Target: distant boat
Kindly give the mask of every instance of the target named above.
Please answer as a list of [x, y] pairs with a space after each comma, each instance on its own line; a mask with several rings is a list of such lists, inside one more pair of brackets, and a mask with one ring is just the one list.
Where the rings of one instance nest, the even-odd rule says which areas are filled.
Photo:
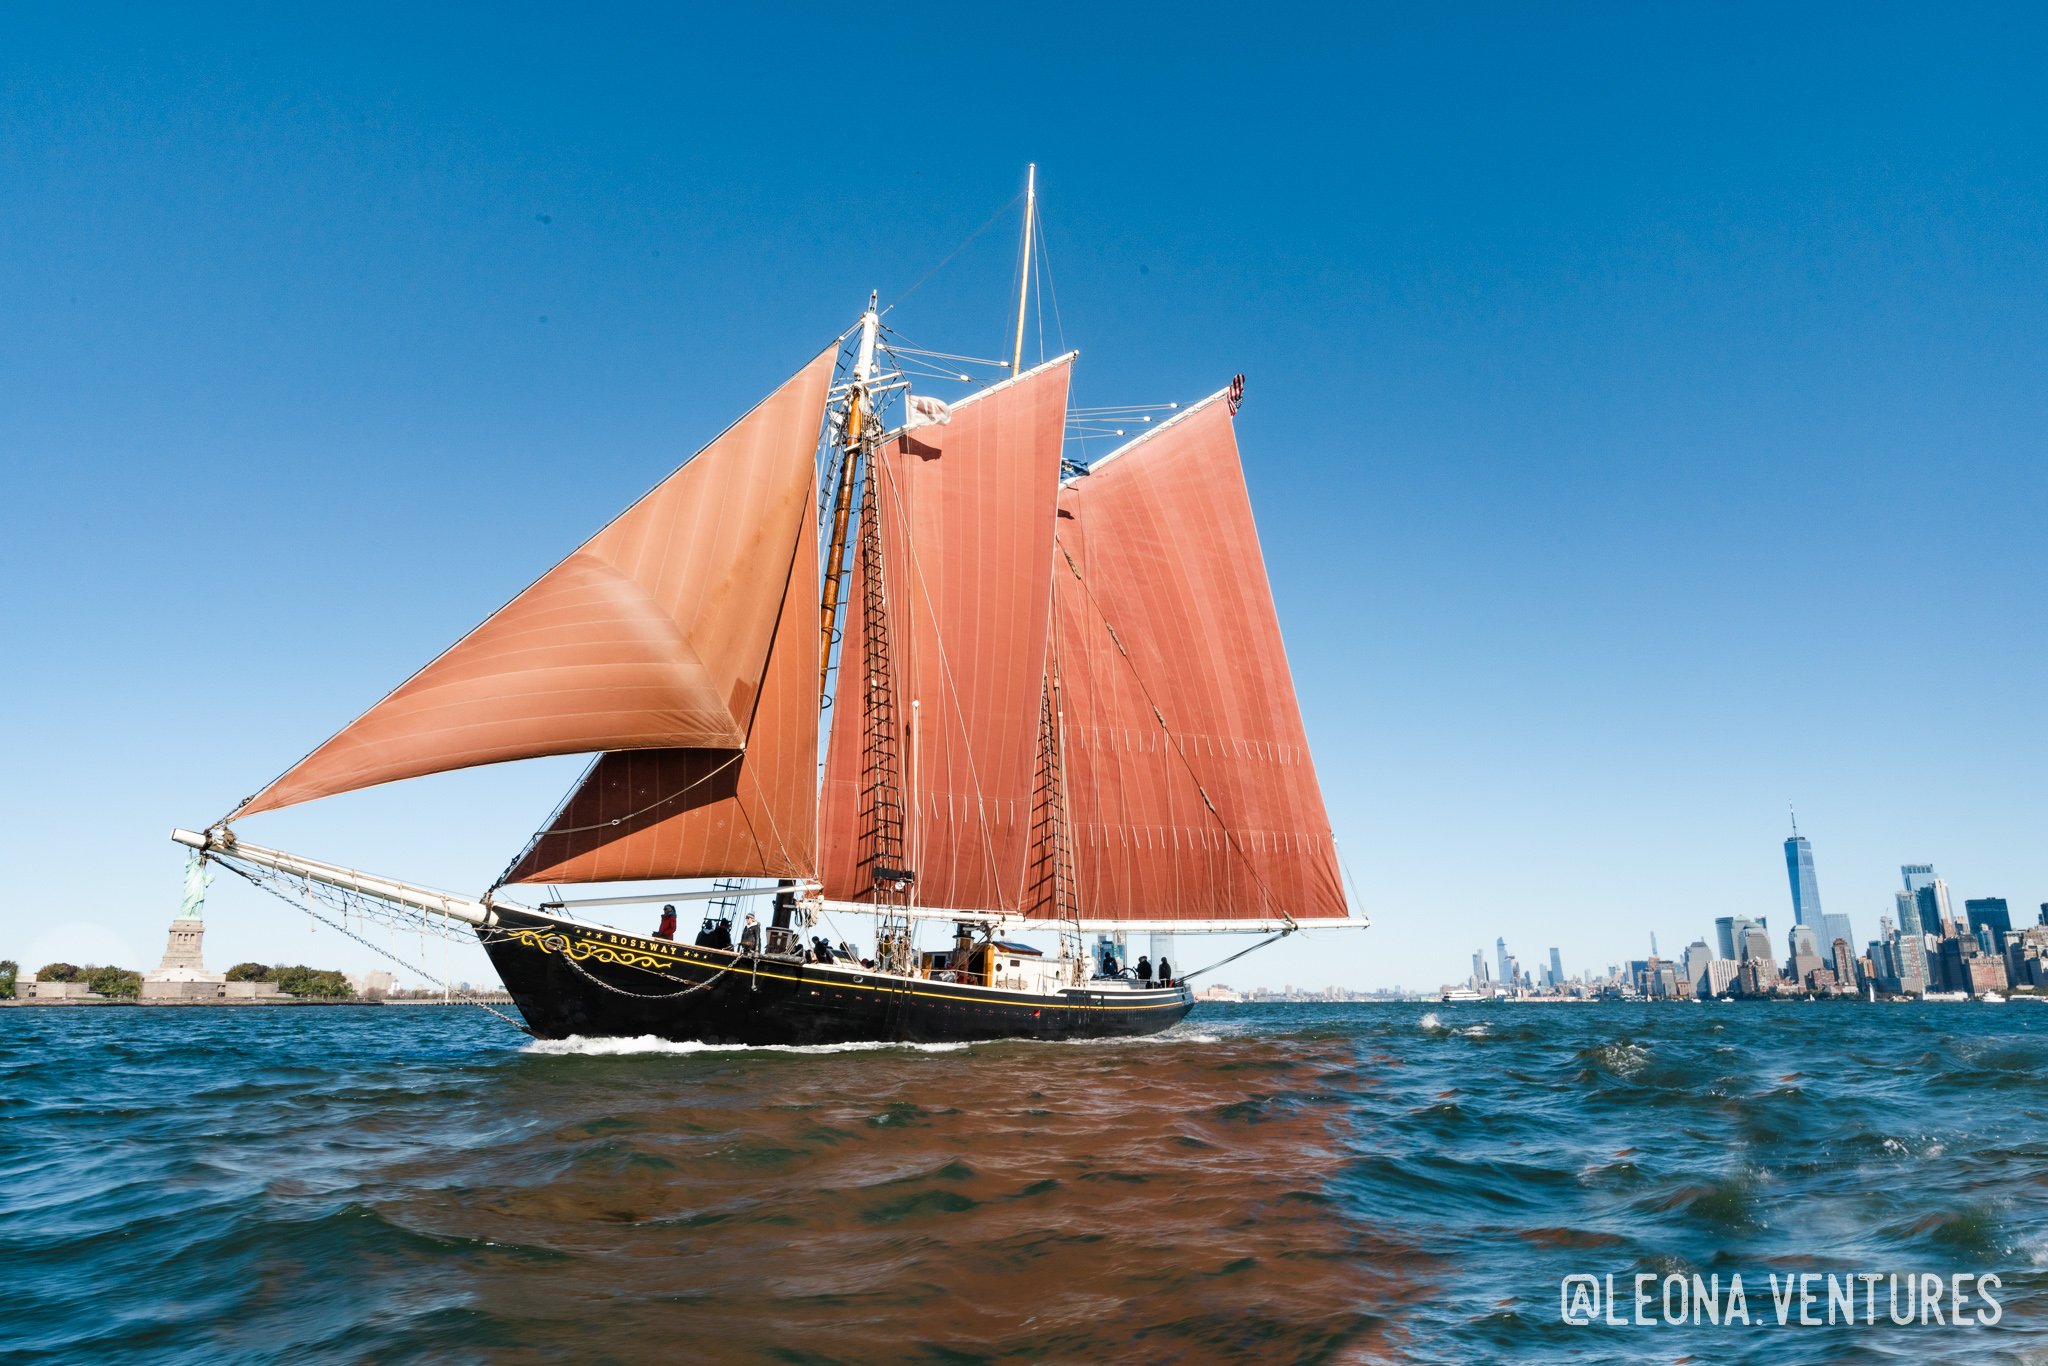
[[[1234, 434], [1243, 376], [1085, 466], [1066, 459], [1072, 353], [1026, 369], [1022, 355], [1036, 179], [1025, 200], [1023, 283], [1007, 377], [950, 402], [911, 387], [976, 362], [910, 347], [882, 324], [878, 302], [750, 411], [563, 561], [349, 725], [207, 829], [173, 838], [279, 894], [421, 920], [436, 915], [474, 930], [535, 1036], [635, 1036], [755, 1044], [1147, 1035], [1182, 1020], [1196, 1000], [1186, 977], [1157, 982], [1084, 935], [1294, 931], [1368, 923], [1352, 915], [1286, 658]], [[317, 798], [477, 765], [576, 753], [596, 756], [576, 787], [489, 888], [471, 899], [247, 843], [232, 823]], [[583, 908], [694, 901], [712, 908], [697, 939], [624, 932], [581, 916]], [[680, 890], [518, 904], [507, 887], [718, 879]], [[814, 933], [834, 914], [872, 919], [873, 958]], [[735, 906], [762, 896], [767, 924], [732, 925]], [[1022, 930], [1058, 936], [1053, 955], [1006, 937]], [[929, 921], [950, 927], [936, 946], [916, 942]]]
[[2006, 997], [1996, 992], [1985, 992], [1977, 998], [1982, 1004], [2006, 1004]]
[[1443, 1003], [1475, 1002], [1492, 999], [1491, 994], [1482, 992], [1469, 988], [1444, 989], [1439, 999]]

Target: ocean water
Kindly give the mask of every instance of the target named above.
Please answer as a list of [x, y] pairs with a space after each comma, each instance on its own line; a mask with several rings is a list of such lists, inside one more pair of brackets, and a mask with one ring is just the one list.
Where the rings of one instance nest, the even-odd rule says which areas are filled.
[[[1793, 1004], [1678, 1006], [1207, 1006], [1166, 1037], [1137, 1042], [773, 1051], [531, 1041], [476, 1009], [0, 1010], [0, 1359], [91, 1361], [1434, 1361], [2048, 1361], [2048, 1006]], [[1765, 1278], [1805, 1272], [1998, 1275], [1999, 1322], [1893, 1324], [1879, 1286], [1874, 1323], [1780, 1324]], [[1613, 1274], [1630, 1298], [1634, 1275], [1745, 1277], [1751, 1323], [1565, 1324], [1560, 1277]]]

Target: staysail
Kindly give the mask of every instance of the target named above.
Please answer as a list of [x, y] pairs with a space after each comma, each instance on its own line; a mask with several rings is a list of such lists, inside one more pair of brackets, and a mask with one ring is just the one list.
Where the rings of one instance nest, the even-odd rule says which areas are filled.
[[[889, 613], [898, 770], [906, 789], [908, 856], [922, 905], [984, 911], [1018, 910], [1023, 899], [1050, 606], [1053, 531], [1072, 355], [1052, 361], [952, 405], [947, 423], [916, 427], [879, 450], [866, 495], [879, 507], [885, 590]], [[863, 557], [855, 567], [822, 795], [822, 878], [828, 899], [862, 899], [873, 882], [861, 846], [863, 717], [858, 683], [868, 670], [860, 609], [872, 572]]]
[[489, 619], [238, 809], [241, 816], [410, 777], [521, 758], [613, 750], [704, 748], [734, 751], [745, 745], [787, 596], [798, 540], [812, 520], [815, 452], [837, 345], [801, 370], [720, 437]]
[[1099, 462], [1061, 489], [1055, 581], [1054, 671], [1061, 711], [1060, 760], [1080, 918], [1085, 921], [1334, 920], [1348, 916], [1332, 835], [1287, 665], [1225, 396], [1219, 393]]
[[815, 481], [798, 519], [796, 546], [786, 568], [787, 585], [756, 704], [741, 748], [621, 750], [602, 755], [504, 880], [515, 883], [583, 883], [717, 875], [808, 878], [816, 871], [819, 680], [815, 664], [816, 608], [819, 587]]

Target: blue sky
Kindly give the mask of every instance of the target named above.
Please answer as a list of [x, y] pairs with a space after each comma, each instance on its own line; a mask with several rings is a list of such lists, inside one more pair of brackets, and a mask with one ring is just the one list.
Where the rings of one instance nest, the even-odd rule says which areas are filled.
[[[2048, 22], [2028, 7], [1361, 6], [1338, 9], [917, 8], [691, 12], [427, 7], [339, 12], [86, 6], [0, 16], [0, 566], [9, 585], [0, 815], [13, 835], [0, 956], [156, 959], [180, 878], [166, 829], [220, 815], [515, 592], [851, 322], [871, 288], [897, 299], [1015, 194], [1025, 161], [1040, 162], [1058, 311], [1044, 348], [1080, 347], [1076, 403], [1167, 402], [1251, 377], [1239, 432], [1300, 693], [1338, 835], [1377, 928], [1361, 936], [1282, 946], [1229, 969], [1236, 983], [1439, 984], [1501, 934], [1528, 960], [1556, 943], [1571, 970], [1681, 944], [1730, 911], [1790, 919], [1781, 851], [1788, 798], [1815, 845], [1823, 902], [1869, 936], [1905, 861], [1932, 861], [1958, 894], [2047, 902], [2043, 608], [2048, 409]], [[431, 779], [251, 821], [247, 837], [454, 888], [484, 886], [575, 776], [570, 759]], [[920, 345], [990, 355], [1002, 348], [1016, 221], [1005, 217], [906, 298], [891, 320]], [[354, 946], [223, 883], [210, 907], [209, 957], [371, 965]]]

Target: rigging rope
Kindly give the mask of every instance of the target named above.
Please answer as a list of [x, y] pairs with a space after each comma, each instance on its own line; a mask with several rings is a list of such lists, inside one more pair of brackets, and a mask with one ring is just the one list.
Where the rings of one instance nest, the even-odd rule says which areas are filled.
[[966, 237], [951, 251], [901, 294], [897, 296], [894, 302], [882, 311], [882, 317], [906, 299], [948, 264], [983, 233], [1009, 212], [1025, 195], [1021, 190], [996, 210], [985, 222]]
[[1184, 983], [1237, 960], [1296, 932], [1301, 927], [1291, 923], [1287, 927], [1267, 938], [1223, 959], [1190, 973], [1180, 974], [1177, 980]]
[[[478, 1006], [523, 1032], [530, 1032], [526, 1026], [480, 999], [469, 988], [457, 987], [351, 930], [312, 908], [311, 879], [305, 879], [303, 907], [307, 913], [358, 943], [440, 987], [449, 998]], [[270, 881], [226, 858], [215, 855], [215, 860], [252, 884], [290, 905], [296, 904], [291, 897]], [[272, 875], [283, 881], [282, 875]]]

